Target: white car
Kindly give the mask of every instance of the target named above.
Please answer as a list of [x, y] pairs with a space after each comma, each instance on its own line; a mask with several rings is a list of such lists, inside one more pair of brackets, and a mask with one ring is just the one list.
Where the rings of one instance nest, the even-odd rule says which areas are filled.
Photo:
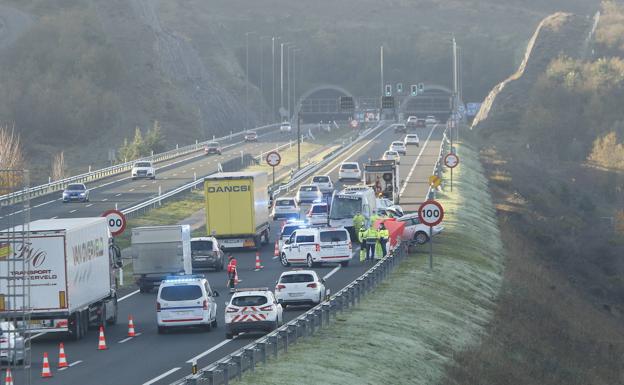
[[322, 302], [326, 296], [325, 281], [319, 277], [314, 270], [297, 270], [283, 272], [276, 284], [275, 289], [275, 296], [278, 302], [285, 308], [290, 305], [309, 305], [314, 306]]
[[396, 151], [388, 150], [386, 151], [385, 151], [382, 157], [382, 160], [393, 160], [397, 163], [395, 164], [400, 164], [400, 156], [398, 152]]
[[318, 186], [313, 184], [309, 185], [300, 185], [296, 194], [296, 200], [298, 204], [307, 203], [319, 203], [323, 200], [323, 195]]
[[25, 352], [24, 345], [25, 341], [23, 336], [19, 334], [12, 322], [4, 321], [0, 321], [0, 360], [12, 364], [20, 364], [25, 360], [24, 353]]
[[418, 120], [417, 116], [409, 116], [406, 121], [406, 125], [409, 126], [414, 126], [416, 125]]
[[425, 118], [426, 125], [434, 125], [438, 123], [437, 119], [432, 115], [430, 115]]
[[290, 132], [292, 131], [292, 127], [290, 123], [288, 122], [283, 122], [280, 126], [280, 132]]
[[280, 260], [281, 264], [285, 267], [295, 264], [305, 264], [309, 269], [322, 263], [340, 263], [343, 267], [347, 267], [352, 257], [352, 246], [350, 236], [348, 232], [344, 227], [339, 228], [319, 228], [299, 229], [294, 231], [291, 235], [289, 239], [285, 241], [281, 251]]
[[416, 145], [418, 148], [419, 144], [419, 138], [417, 134], [409, 134], [407, 135], [406, 135], [403, 142], [404, 142], [405, 146], [412, 145]]
[[[397, 221], [405, 223], [405, 227], [402, 236], [403, 240], [412, 240], [419, 244], [426, 244], [429, 240], [429, 233], [430, 229], [429, 226], [422, 224], [419, 220], [418, 213], [414, 213], [410, 214], [407, 214], [397, 219]], [[440, 234], [444, 230], [444, 226], [436, 225], [438, 226], [433, 226], [432, 231], [433, 236]]]
[[133, 180], [140, 178], [148, 178], [152, 180], [156, 178], [156, 171], [153, 166], [152, 162], [146, 161], [139, 161], [134, 163], [131, 173]]
[[322, 193], [325, 194], [330, 194], [332, 193], [334, 188], [331, 179], [328, 175], [317, 175], [312, 178], [312, 182], [311, 184], [318, 186]]
[[309, 225], [328, 225], [328, 220], [329, 206], [325, 203], [316, 203], [311, 206], [310, 209], [306, 215]]
[[284, 222], [281, 228], [278, 240], [278, 249], [281, 253], [282, 248], [285, 242], [295, 230], [299, 229], [310, 228], [309, 224], [304, 221], [296, 220]]
[[299, 207], [295, 198], [289, 197], [280, 197], [275, 200], [273, 205], [273, 209], [271, 215], [274, 221], [280, 218], [293, 218], [298, 219], [300, 214]]
[[358, 181], [362, 179], [362, 173], [358, 162], [343, 162], [340, 166], [338, 176], [340, 181], [347, 179], [352, 180], [358, 180]]
[[393, 141], [390, 146], [389, 149], [391, 151], [395, 151], [399, 153], [401, 155], [406, 155], [406, 151], [407, 151], [405, 144], [401, 141]]
[[260, 331], [269, 332], [279, 327], [283, 321], [283, 310], [281, 305], [277, 301], [273, 293], [267, 288], [248, 288], [246, 289], [237, 289], [226, 307], [225, 313], [226, 339], [230, 339], [242, 332], [251, 332]]
[[217, 305], [214, 298], [219, 296], [218, 292], [212, 291], [206, 278], [198, 275], [183, 275], [168, 277], [162, 281], [158, 290], [157, 299], [157, 317], [158, 333], [164, 333], [169, 327], [188, 326], [200, 326], [208, 330], [217, 327]]
[[402, 207], [393, 203], [393, 201], [387, 198], [376, 198], [376, 206], [378, 214], [382, 214], [387, 215], [387, 210], [394, 210], [394, 216], [403, 216], [404, 214]]

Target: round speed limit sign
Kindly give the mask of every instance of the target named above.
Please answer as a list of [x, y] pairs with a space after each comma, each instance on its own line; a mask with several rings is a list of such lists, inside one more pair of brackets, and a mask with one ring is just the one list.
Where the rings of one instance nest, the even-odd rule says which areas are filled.
[[106, 218], [110, 231], [113, 236], [117, 236], [123, 233], [126, 227], [126, 218], [124, 214], [120, 211], [112, 209], [114, 210], [108, 210], [101, 215]]
[[275, 151], [273, 151], [268, 153], [266, 157], [266, 161], [268, 165], [274, 167], [278, 166], [281, 162], [281, 157], [279, 153]]
[[459, 163], [459, 157], [454, 153], [450, 153], [446, 155], [444, 159], [444, 162], [447, 167], [452, 168], [456, 167]]
[[420, 222], [428, 226], [435, 226], [442, 222], [444, 216], [444, 212], [443, 208], [440, 203], [434, 200], [430, 200], [421, 204], [418, 211]]

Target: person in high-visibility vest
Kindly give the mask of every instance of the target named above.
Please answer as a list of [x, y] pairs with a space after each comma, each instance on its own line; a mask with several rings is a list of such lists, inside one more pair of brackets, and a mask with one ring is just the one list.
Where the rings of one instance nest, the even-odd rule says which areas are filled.
[[384, 223], [381, 223], [379, 231], [379, 240], [381, 247], [382, 257], [385, 257], [387, 254], [387, 243], [389, 239], [389, 232], [385, 226]]
[[359, 228], [358, 235], [358, 240], [360, 244], [360, 262], [361, 262], [365, 261], [366, 257], [366, 241], [365, 236], [367, 228], [363, 225]]
[[360, 211], [359, 210], [353, 218], [353, 221], [354, 231], [357, 233], [364, 225], [366, 221], [366, 218], [362, 215]]
[[374, 260], [375, 252], [375, 247], [379, 236], [377, 230], [374, 226], [370, 226], [364, 234], [366, 245], [366, 249], [367, 251], [366, 256], [367, 260]]
[[226, 269], [228, 277], [227, 286], [230, 290], [230, 292], [234, 292], [238, 280], [237, 271], [237, 260], [230, 254], [228, 257], [228, 262], [227, 269]]

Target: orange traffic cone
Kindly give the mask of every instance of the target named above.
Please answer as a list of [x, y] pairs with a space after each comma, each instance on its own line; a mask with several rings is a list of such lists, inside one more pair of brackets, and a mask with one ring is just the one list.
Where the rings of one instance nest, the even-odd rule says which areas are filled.
[[274, 257], [277, 258], [279, 257], [280, 253], [279, 246], [279, 242], [277, 241], [275, 241], [274, 253]]
[[104, 330], [103, 326], [100, 326], [99, 333], [99, 339], [98, 346], [98, 350], [107, 350], [107, 348], [104, 334]]
[[12, 374], [10, 368], [7, 368], [6, 372], [5, 381], [5, 385], [11, 385], [15, 384], [13, 382]]
[[64, 349], [64, 344], [61, 342], [59, 345], [59, 357], [58, 368], [62, 368], [70, 366], [68, 365]]
[[136, 335], [134, 326], [133, 319], [132, 315], [129, 316], [128, 336], [129, 337], [135, 337]]
[[256, 252], [255, 267], [255, 271], [258, 271], [262, 269], [264, 267], [261, 264], [260, 257], [260, 253], [258, 252]]
[[47, 352], [44, 352], [43, 360], [43, 364], [42, 368], [41, 377], [44, 378], [52, 377], [52, 375], [49, 364]]

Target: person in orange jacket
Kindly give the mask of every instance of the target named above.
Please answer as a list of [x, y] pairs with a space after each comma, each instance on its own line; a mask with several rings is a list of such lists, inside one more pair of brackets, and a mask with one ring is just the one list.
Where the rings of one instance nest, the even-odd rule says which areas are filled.
[[228, 277], [227, 286], [230, 290], [230, 292], [234, 292], [235, 291], [235, 287], [238, 282], [237, 267], [237, 260], [230, 254], [228, 257], [228, 262], [227, 269], [226, 269]]

